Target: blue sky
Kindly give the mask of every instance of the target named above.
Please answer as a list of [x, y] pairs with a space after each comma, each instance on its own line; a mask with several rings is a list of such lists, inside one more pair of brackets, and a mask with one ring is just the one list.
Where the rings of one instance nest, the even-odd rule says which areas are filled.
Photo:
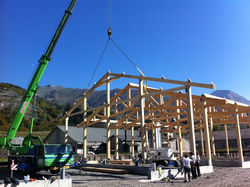
[[[250, 1], [245, 0], [135, 0], [112, 0], [112, 26], [113, 32], [112, 37], [140, 68], [146, 76], [157, 77], [165, 76], [166, 78], [186, 81], [189, 77], [193, 82], [210, 83], [215, 83], [217, 89], [231, 90], [245, 97], [250, 99], [250, 15]], [[0, 82], [8, 82], [26, 88], [36, 67], [38, 60], [45, 51], [64, 13], [69, 4], [70, 0], [0, 0], [0, 32], [1, 36], [0, 45]], [[73, 12], [52, 55], [52, 59], [48, 66], [39, 85], [53, 84], [76, 88], [86, 88], [107, 39], [108, 15], [108, 0], [78, 0]], [[110, 43], [94, 78], [94, 82], [109, 70], [114, 73], [140, 74], [115, 47]], [[129, 82], [125, 79], [113, 83], [111, 88], [123, 87]], [[213, 90], [193, 88], [194, 94], [200, 94], [204, 92], [209, 93]], [[162, 85], [149, 82], [149, 86], [168, 88], [176, 85]], [[134, 83], [135, 80], [128, 80]]]

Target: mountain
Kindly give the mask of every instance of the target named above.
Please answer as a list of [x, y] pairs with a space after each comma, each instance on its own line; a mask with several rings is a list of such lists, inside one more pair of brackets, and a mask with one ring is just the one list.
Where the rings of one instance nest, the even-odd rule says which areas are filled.
[[[0, 129], [3, 130], [7, 130], [11, 124], [18, 109], [20, 103], [26, 91], [22, 88], [11, 84], [5, 83], [0, 83]], [[49, 130], [59, 124], [59, 117], [63, 114], [65, 109], [62, 107], [50, 102], [46, 101], [39, 97], [37, 99], [35, 110], [35, 121], [34, 130]], [[32, 113], [32, 105], [33, 101], [32, 101], [29, 106], [20, 126], [20, 130], [25, 130], [29, 129], [31, 121]]]
[[235, 101], [250, 105], [250, 101], [245, 98], [246, 97], [241, 96], [234, 92], [229, 90], [217, 90], [213, 92], [210, 94], [218, 97], [224, 98]]
[[[71, 88], [65, 88], [61, 86], [57, 86], [57, 87], [49, 85], [47, 86], [40, 86], [38, 90], [38, 96], [46, 100], [47, 101], [52, 102], [58, 105], [72, 105], [78, 101], [83, 95], [86, 90], [87, 89]], [[105, 101], [106, 103], [106, 93], [105, 89], [100, 91], [95, 91], [89, 96], [87, 101], [88, 105], [88, 107], [96, 107], [102, 105]], [[116, 93], [117, 93], [121, 90], [119, 89], [112, 89], [110, 93], [112, 98]], [[137, 94], [137, 90], [132, 90], [131, 93], [132, 97]], [[124, 99], [126, 97], [126, 93], [125, 93], [120, 96], [120, 98]]]

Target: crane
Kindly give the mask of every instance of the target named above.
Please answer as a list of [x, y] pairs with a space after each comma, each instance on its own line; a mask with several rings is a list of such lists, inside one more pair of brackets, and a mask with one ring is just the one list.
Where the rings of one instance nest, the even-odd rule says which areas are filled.
[[11, 141], [14, 139], [24, 116], [31, 101], [34, 95], [37, 91], [39, 83], [49, 62], [50, 62], [51, 56], [56, 45], [67, 22], [77, 1], [78, 0], [72, 0], [68, 8], [65, 12], [63, 17], [46, 51], [39, 60], [39, 64], [27, 89], [20, 104], [16, 114], [10, 127], [5, 137], [0, 137], [0, 147], [9, 150], [14, 154], [9, 157], [10, 160], [13, 159], [19, 164], [19, 168], [26, 170], [34, 170], [49, 169], [54, 173], [59, 171], [58, 169], [63, 166], [68, 164], [72, 164], [73, 160], [73, 157], [71, 145], [60, 145], [52, 144], [54, 145], [44, 144], [39, 136], [32, 136], [33, 120], [32, 121], [29, 135], [25, 137], [21, 146], [12, 145]]

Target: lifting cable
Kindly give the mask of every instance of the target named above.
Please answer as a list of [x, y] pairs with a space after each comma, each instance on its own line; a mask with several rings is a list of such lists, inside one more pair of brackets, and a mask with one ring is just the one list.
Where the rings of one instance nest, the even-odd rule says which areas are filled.
[[102, 59], [107, 47], [110, 40], [107, 40], [107, 41], [103, 50], [97, 64], [94, 71], [88, 84], [88, 86], [87, 90], [88, 90], [91, 83], [97, 70], [100, 63]]
[[[101, 61], [103, 57], [109, 42], [110, 40], [114, 45], [127, 59], [140, 73], [143, 76], [145, 76], [143, 72], [142, 72], [131, 58], [123, 51], [115, 41], [111, 38], [112, 32], [111, 26], [112, 16], [112, 5], [111, 1], [113, 0], [108, 0], [108, 28], [107, 32], [108, 36], [108, 39], [103, 50], [96, 66], [94, 71], [88, 84], [88, 86], [87, 90], [88, 90], [91, 83], [98, 68]], [[146, 87], [145, 85], [144, 90], [145, 94], [147, 94], [147, 80], [145, 80], [146, 84]]]

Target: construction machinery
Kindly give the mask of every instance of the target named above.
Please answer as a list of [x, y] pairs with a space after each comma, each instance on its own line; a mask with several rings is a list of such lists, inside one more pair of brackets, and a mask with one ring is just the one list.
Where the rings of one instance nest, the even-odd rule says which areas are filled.
[[11, 141], [15, 138], [16, 134], [24, 116], [29, 105], [34, 95], [37, 91], [40, 80], [50, 60], [53, 51], [60, 36], [75, 5], [76, 0], [72, 0], [61, 21], [47, 49], [45, 54], [40, 58], [38, 66], [26, 92], [19, 106], [18, 110], [10, 127], [5, 137], [0, 137], [0, 147], [6, 149], [10, 151], [9, 160], [14, 160], [17, 165], [19, 170], [32, 171], [37, 171], [45, 169], [51, 171], [51, 173], [55, 173], [59, 172], [60, 168], [68, 165], [73, 164], [74, 161], [72, 149], [71, 145], [67, 144], [58, 145], [44, 144], [40, 137], [32, 135], [33, 124], [34, 120], [34, 116], [32, 117], [30, 130], [29, 135], [24, 138], [22, 145], [18, 146], [12, 144]]
[[178, 159], [177, 161], [177, 157], [174, 156], [174, 151], [169, 147], [165, 148], [152, 148], [148, 149], [148, 157], [151, 162], [156, 163], [157, 166], [164, 166], [175, 167], [179, 167], [180, 165], [180, 163]]

